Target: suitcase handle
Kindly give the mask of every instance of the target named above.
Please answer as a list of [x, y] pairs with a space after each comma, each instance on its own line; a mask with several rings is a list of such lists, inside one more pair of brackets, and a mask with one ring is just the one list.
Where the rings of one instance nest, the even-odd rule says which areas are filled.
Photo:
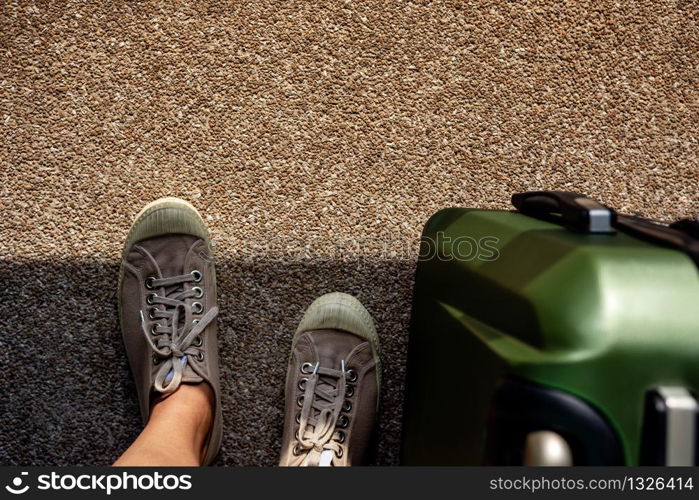
[[699, 222], [694, 220], [680, 220], [669, 225], [665, 225], [637, 217], [629, 216], [619, 216], [615, 225], [618, 230], [644, 240], [663, 246], [679, 250], [685, 253], [699, 266]]
[[615, 234], [614, 225], [616, 221], [616, 212], [598, 202], [578, 193], [562, 191], [531, 191], [512, 195], [512, 204], [523, 214], [540, 219], [559, 224], [574, 231], [595, 234]]

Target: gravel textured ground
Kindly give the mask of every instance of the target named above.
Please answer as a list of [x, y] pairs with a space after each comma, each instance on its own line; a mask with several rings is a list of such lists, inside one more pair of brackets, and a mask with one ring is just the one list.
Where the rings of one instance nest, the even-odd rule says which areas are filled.
[[377, 464], [397, 464], [407, 328], [415, 255], [421, 227], [432, 212], [453, 205], [506, 209], [511, 192], [540, 188], [579, 190], [625, 211], [668, 220], [698, 213], [699, 11], [691, 1], [462, 1], [446, 2], [334, 1], [184, 2], [173, 0], [128, 2], [4, 2], [0, 14], [0, 454], [0, 464], [104, 464], [113, 461], [140, 429], [136, 401], [118, 331], [115, 292], [120, 249], [133, 217], [145, 203], [166, 194], [188, 199], [202, 211], [213, 233], [219, 267], [221, 302], [220, 328], [226, 432], [219, 465], [267, 465], [276, 462], [282, 423], [282, 388], [290, 337], [305, 307], [320, 293], [336, 289], [356, 294], [374, 314], [382, 337], [386, 368]]

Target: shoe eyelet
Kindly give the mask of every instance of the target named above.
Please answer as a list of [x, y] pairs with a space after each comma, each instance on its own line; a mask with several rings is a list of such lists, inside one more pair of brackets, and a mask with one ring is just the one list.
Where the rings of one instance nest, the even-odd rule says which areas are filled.
[[299, 436], [299, 432], [298, 428], [295, 432], [295, 439], [300, 440]]
[[357, 373], [353, 370], [348, 370], [347, 373], [348, 380], [351, 382], [356, 382], [358, 378], [358, 377]]
[[337, 420], [337, 426], [340, 428], [346, 428], [349, 426], [350, 420], [346, 415], [340, 415]]
[[159, 335], [159, 334], [156, 330], [159, 325], [160, 324], [154, 323], [151, 326], [151, 327], [150, 331], [152, 335]]
[[193, 270], [190, 274], [194, 277], [194, 282], [198, 283], [202, 281], [202, 278], [203, 276], [201, 272], [197, 270]]
[[299, 407], [303, 407], [304, 400], [304, 396], [302, 395], [297, 398], [297, 404]]
[[298, 388], [303, 391], [305, 391], [305, 387], [308, 380], [308, 378], [304, 377], [300, 379], [298, 383]]
[[201, 347], [203, 345], [203, 341], [202, 337], [198, 335], [194, 340], [193, 342], [193, 346], [197, 347]]
[[146, 298], [146, 302], [148, 305], [152, 305], [154, 304], [153, 299], [159, 296], [155, 293], [149, 293]]
[[204, 308], [202, 304], [199, 302], [195, 302], [193, 303], [192, 304], [192, 312], [195, 314], [200, 314], [202, 313]]
[[296, 415], [295, 419], [296, 423], [300, 424], [301, 416], [301, 412], [298, 412]]
[[154, 282], [156, 278], [152, 276], [148, 276], [150, 277], [147, 277], [144, 283], [146, 289], [152, 290], [154, 288], [153, 283]]
[[301, 369], [301, 373], [306, 374], [311, 374], [313, 371], [314, 366], [311, 362], [306, 362], [302, 364]]
[[199, 299], [203, 297], [204, 293], [201, 287], [193, 287], [192, 290], [193, 291], [195, 292], [195, 297], [193, 298]]
[[153, 320], [157, 319], [155, 315], [155, 314], [158, 310], [158, 309], [154, 307], [155, 308], [150, 308], [149, 311], [148, 315], [149, 319]]
[[339, 447], [338, 450], [335, 451], [335, 454], [337, 458], [342, 458], [343, 454], [344, 454], [343, 449], [342, 447]]
[[345, 395], [348, 397], [352, 397], [354, 394], [354, 386], [350, 385], [347, 385], [346, 387], [346, 391]]
[[152, 360], [154, 365], [158, 365], [160, 362], [160, 358], [156, 357], [158, 356], [153, 355]]
[[344, 432], [340, 431], [338, 431], [338, 437], [335, 441], [341, 444], [345, 442], [346, 438], [346, 434]]
[[294, 447], [292, 451], [292, 452], [294, 456], [298, 456], [301, 454], [302, 450], [303, 449], [299, 446], [301, 445], [297, 443]]
[[192, 322], [193, 325], [197, 325], [195, 324], [199, 323], [199, 319], [193, 319]]
[[349, 412], [352, 410], [352, 405], [350, 401], [346, 400], [343, 403], [342, 407], [342, 411]]
[[199, 351], [196, 356], [196, 360], [200, 362], [202, 362], [204, 359], [204, 353], [201, 351]]

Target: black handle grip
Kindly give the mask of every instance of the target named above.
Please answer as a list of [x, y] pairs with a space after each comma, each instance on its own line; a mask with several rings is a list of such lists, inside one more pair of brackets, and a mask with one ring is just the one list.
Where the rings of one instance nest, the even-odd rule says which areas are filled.
[[676, 229], [681, 231], [689, 235], [694, 239], [699, 240], [699, 217], [694, 219], [680, 219], [669, 225], [670, 228]]
[[620, 231], [656, 244], [670, 248], [673, 248], [685, 252], [699, 267], [699, 221], [695, 220], [680, 220], [667, 226], [637, 217], [626, 216], [620, 215], [617, 220], [616, 226]]
[[611, 234], [615, 233], [614, 225], [616, 220], [616, 212], [608, 207], [581, 194], [562, 191], [533, 191], [515, 194], [511, 197], [513, 205], [523, 214], [556, 223], [577, 232], [599, 234]]

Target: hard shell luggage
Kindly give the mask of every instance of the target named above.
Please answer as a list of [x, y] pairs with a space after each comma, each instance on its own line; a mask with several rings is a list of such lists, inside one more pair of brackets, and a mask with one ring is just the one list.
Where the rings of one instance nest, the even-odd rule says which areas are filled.
[[699, 225], [695, 219], [665, 225], [621, 214], [581, 194], [553, 191], [519, 193], [512, 197], [516, 212], [455, 208], [440, 211], [431, 218], [424, 229], [416, 275], [410, 335], [402, 462], [407, 465], [684, 465], [697, 464], [699, 444], [698, 416], [699, 370]]

